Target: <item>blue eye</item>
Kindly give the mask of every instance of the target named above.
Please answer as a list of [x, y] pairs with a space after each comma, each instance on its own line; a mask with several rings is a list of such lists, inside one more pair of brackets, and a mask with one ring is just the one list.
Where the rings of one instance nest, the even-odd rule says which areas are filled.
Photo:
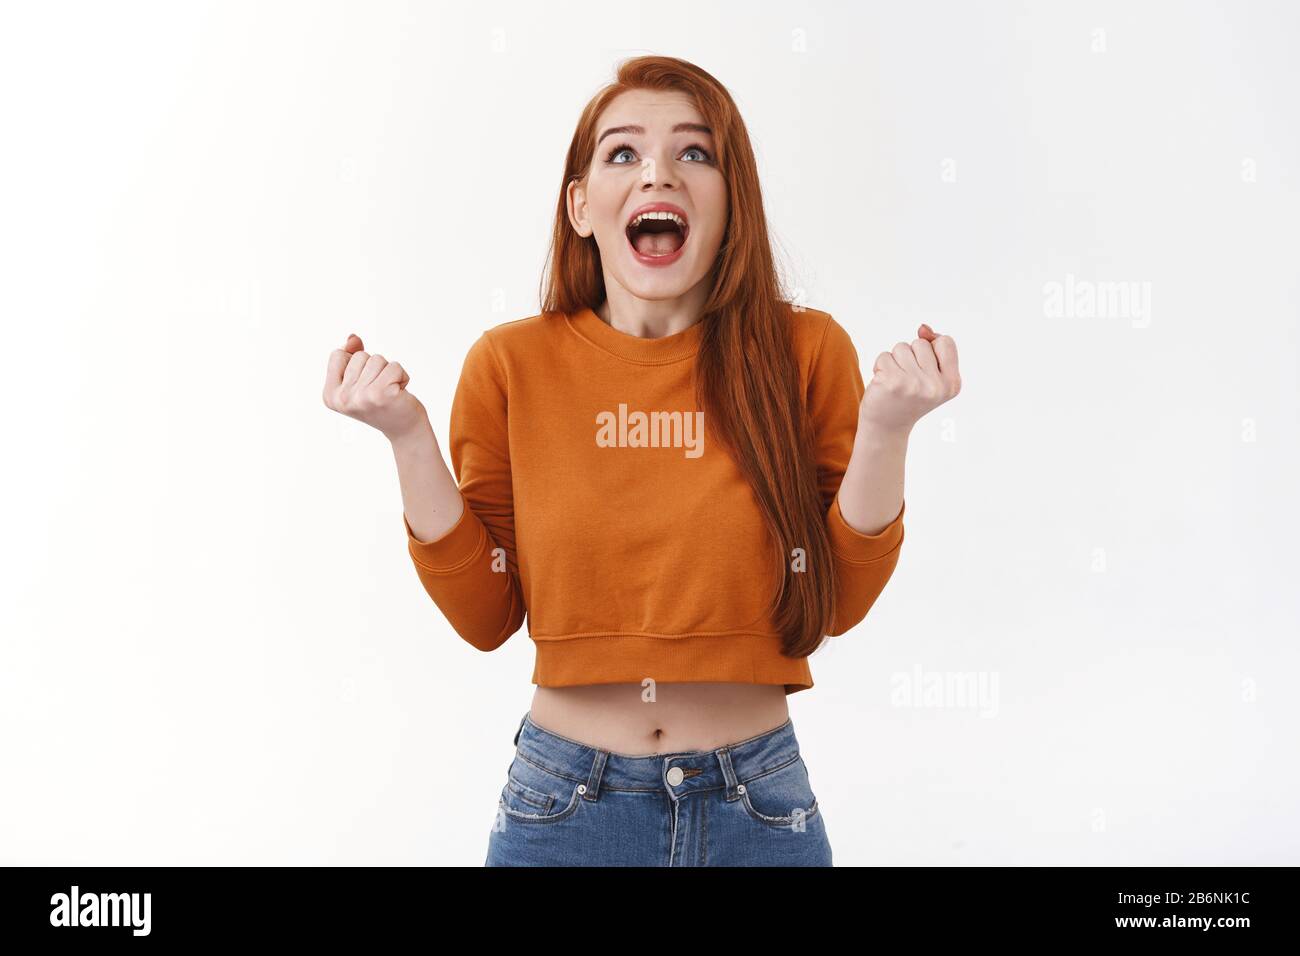
[[[613, 147], [606, 155], [606, 162], [615, 165], [627, 165], [635, 162], [635, 150], [630, 144], [622, 143]], [[710, 152], [701, 146], [693, 145], [683, 151], [683, 156], [692, 152], [700, 155], [700, 159], [690, 160], [692, 162], [712, 163], [713, 158]], [[620, 161], [615, 158], [625, 152], [632, 154], [633, 158], [627, 161]]]
[[613, 163], [618, 166], [624, 166], [628, 163], [615, 163], [614, 157], [625, 152], [636, 152], [626, 143], [620, 143], [604, 156], [605, 163]]

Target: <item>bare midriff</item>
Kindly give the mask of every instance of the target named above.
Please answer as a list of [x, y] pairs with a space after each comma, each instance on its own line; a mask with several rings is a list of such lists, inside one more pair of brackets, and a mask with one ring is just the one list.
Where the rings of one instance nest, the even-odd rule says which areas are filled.
[[753, 737], [781, 726], [790, 717], [784, 685], [728, 683], [681, 682], [655, 684], [652, 691], [637, 682], [560, 687], [537, 687], [528, 715], [532, 722], [543, 729], [614, 754], [641, 756], [690, 750], [710, 750]]

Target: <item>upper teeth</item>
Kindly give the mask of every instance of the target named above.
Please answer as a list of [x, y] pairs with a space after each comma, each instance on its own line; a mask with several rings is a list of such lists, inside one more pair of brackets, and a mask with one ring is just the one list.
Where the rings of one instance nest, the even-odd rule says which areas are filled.
[[666, 211], [654, 211], [636, 215], [629, 225], [629, 228], [635, 228], [644, 220], [656, 219], [661, 220], [672, 220], [684, 231], [686, 228], [686, 222], [684, 218], [674, 213]]

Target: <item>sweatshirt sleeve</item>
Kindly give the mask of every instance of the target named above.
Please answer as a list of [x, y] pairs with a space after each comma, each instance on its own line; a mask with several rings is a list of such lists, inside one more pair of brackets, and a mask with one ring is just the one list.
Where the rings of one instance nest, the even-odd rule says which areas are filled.
[[479, 650], [490, 651], [500, 646], [520, 628], [526, 611], [516, 563], [512, 486], [507, 423], [508, 392], [505, 377], [486, 331], [471, 347], [465, 359], [451, 410], [449, 437], [451, 463], [465, 504], [458, 522], [438, 539], [427, 542], [417, 540], [403, 512], [408, 551], [423, 587], [461, 637]]
[[848, 332], [829, 316], [819, 350], [815, 357], [809, 383], [808, 406], [813, 423], [819, 485], [827, 515], [826, 524], [833, 557], [836, 613], [830, 636], [842, 635], [863, 620], [888, 582], [896, 566], [904, 535], [903, 520], [905, 501], [896, 518], [876, 535], [862, 534], [847, 523], [840, 512], [838, 492], [854, 446], [860, 402], [866, 391], [856, 351]]

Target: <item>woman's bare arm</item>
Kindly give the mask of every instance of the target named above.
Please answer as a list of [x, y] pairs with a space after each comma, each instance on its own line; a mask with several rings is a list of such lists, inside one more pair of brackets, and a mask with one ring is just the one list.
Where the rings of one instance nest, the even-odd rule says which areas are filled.
[[431, 425], [426, 415], [408, 432], [392, 436], [390, 440], [396, 463], [406, 519], [417, 541], [428, 542], [440, 538], [458, 522], [464, 509], [464, 499], [439, 447]]
[[895, 520], [903, 506], [905, 461], [910, 431], [886, 431], [860, 420], [852, 453], [838, 492], [840, 513], [849, 526], [863, 535], [876, 535]]

